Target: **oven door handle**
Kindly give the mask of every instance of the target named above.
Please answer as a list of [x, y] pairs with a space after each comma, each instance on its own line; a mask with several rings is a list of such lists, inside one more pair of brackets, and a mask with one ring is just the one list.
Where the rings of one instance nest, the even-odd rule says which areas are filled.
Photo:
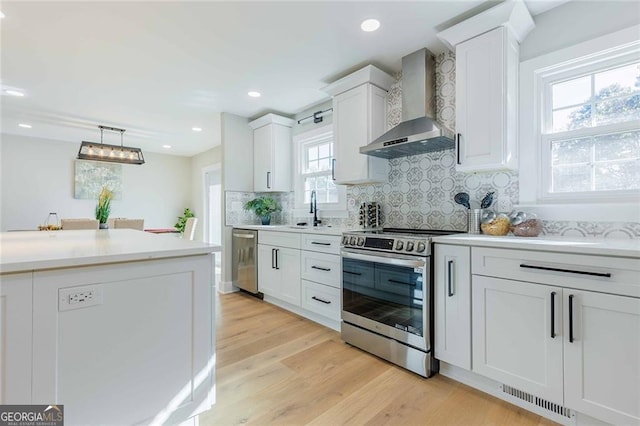
[[342, 257], [357, 260], [367, 261], [403, 267], [422, 268], [427, 266], [427, 262], [425, 258], [418, 258], [412, 259], [404, 258], [400, 258], [395, 255], [392, 257], [386, 254], [372, 255], [358, 253], [354, 253], [350, 251], [342, 250], [341, 253]]

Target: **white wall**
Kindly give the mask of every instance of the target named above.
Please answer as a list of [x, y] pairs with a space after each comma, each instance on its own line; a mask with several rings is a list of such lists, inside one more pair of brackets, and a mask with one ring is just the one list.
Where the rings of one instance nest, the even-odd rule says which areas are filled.
[[534, 17], [536, 27], [525, 39], [520, 47], [520, 62], [547, 53], [552, 52], [578, 43], [611, 33], [640, 23], [640, 2], [636, 0], [616, 1], [609, 0], [598, 1], [573, 0]]
[[[45, 221], [49, 212], [57, 212], [59, 218], [83, 217], [94, 217], [95, 200], [74, 200], [74, 164], [79, 144], [13, 135], [2, 134], [0, 148], [1, 211], [0, 218], [0, 230], [4, 231], [16, 229], [35, 229]], [[145, 153], [146, 165], [123, 165], [122, 188], [122, 200], [113, 200], [111, 217], [145, 218], [145, 228], [172, 227], [185, 207], [191, 205], [191, 192], [189, 188], [191, 172], [191, 160], [187, 157], [150, 153]]]
[[[191, 208], [194, 210], [196, 217], [201, 218], [204, 213], [203, 198], [204, 200], [203, 175], [203, 169], [221, 163], [222, 159], [222, 146], [216, 146], [216, 147], [192, 157], [191, 158]], [[201, 241], [205, 241], [203, 220], [199, 220], [196, 229], [195, 239]]]

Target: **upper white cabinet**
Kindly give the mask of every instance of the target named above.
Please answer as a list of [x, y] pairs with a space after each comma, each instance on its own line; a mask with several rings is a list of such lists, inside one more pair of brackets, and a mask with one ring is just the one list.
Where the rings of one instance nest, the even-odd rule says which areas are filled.
[[394, 81], [392, 77], [377, 68], [370, 65], [345, 77], [322, 89], [333, 96], [334, 159], [333, 177], [336, 184], [354, 184], [384, 182], [388, 180], [389, 167], [388, 160], [361, 154], [359, 148], [368, 144], [386, 131], [387, 99], [387, 92]]
[[517, 82], [519, 46], [508, 29], [501, 27], [460, 44], [456, 48], [456, 99], [457, 171], [478, 171], [508, 169], [515, 169], [517, 165]]
[[268, 114], [249, 123], [254, 132], [254, 150], [253, 154], [254, 162], [254, 192], [288, 192], [292, 190], [292, 134], [291, 129], [295, 120], [273, 114]]
[[535, 26], [524, 2], [511, 0], [503, 3], [438, 34], [439, 38], [456, 50], [456, 142], [457, 170], [467, 172], [516, 169], [518, 164], [517, 127], [519, 44]]

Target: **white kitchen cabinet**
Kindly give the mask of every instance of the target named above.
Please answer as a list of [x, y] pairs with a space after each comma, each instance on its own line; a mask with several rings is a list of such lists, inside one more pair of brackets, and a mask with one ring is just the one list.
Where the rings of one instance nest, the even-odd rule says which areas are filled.
[[435, 278], [434, 283], [435, 289], [435, 342], [434, 349], [435, 357], [440, 360], [467, 370], [471, 370], [471, 276], [470, 267], [471, 249], [467, 246], [462, 246], [435, 244], [434, 260]]
[[[565, 289], [563, 298], [564, 314], [564, 354], [565, 406], [613, 424], [640, 424], [640, 299], [571, 289]], [[569, 311], [571, 303], [572, 319]]]
[[552, 402], [611, 424], [638, 424], [640, 419], [640, 284], [637, 279], [640, 269], [637, 259], [631, 258], [473, 247], [472, 252], [472, 303], [473, 371], [517, 389]]
[[492, 277], [474, 276], [472, 285], [473, 339], [473, 371], [477, 373], [559, 404], [563, 403], [563, 391], [562, 338], [560, 334], [561, 288]]
[[519, 55], [519, 45], [516, 38], [508, 27], [501, 26], [456, 45], [456, 107], [457, 159], [456, 170], [468, 172], [509, 169], [517, 169], [517, 94]]
[[214, 305], [211, 285], [213, 257], [209, 255], [192, 256], [66, 269], [35, 271], [33, 275], [33, 379], [32, 404], [63, 404], [72, 408], [65, 412], [65, 419], [70, 424], [85, 424], [99, 422], [107, 424], [179, 423], [211, 407], [212, 399], [215, 336], [211, 332]]
[[[258, 290], [264, 294], [288, 303], [294, 306], [301, 306], [300, 246], [300, 234], [278, 232], [260, 231], [258, 239]], [[283, 245], [274, 245], [269, 243], [278, 243]]]
[[0, 276], [0, 404], [31, 404], [31, 384], [32, 372], [31, 368], [32, 354], [32, 273], [20, 273], [18, 274], [8, 274]]
[[254, 192], [289, 192], [292, 188], [293, 163], [292, 158], [292, 136], [291, 129], [295, 120], [273, 114], [268, 114], [249, 123], [254, 131], [254, 156]]
[[392, 77], [380, 70], [372, 66], [368, 66], [322, 89], [333, 96], [334, 167], [333, 172], [335, 183], [341, 184], [379, 183], [388, 181], [389, 167], [389, 160], [360, 154], [359, 148], [368, 144], [386, 131], [387, 99], [387, 93], [393, 81]]

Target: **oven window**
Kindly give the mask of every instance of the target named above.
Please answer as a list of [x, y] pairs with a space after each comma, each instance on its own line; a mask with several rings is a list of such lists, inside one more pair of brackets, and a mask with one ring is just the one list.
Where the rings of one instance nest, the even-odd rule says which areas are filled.
[[369, 319], [416, 335], [423, 336], [423, 271], [407, 267], [401, 267], [378, 263], [343, 258], [343, 310]]

